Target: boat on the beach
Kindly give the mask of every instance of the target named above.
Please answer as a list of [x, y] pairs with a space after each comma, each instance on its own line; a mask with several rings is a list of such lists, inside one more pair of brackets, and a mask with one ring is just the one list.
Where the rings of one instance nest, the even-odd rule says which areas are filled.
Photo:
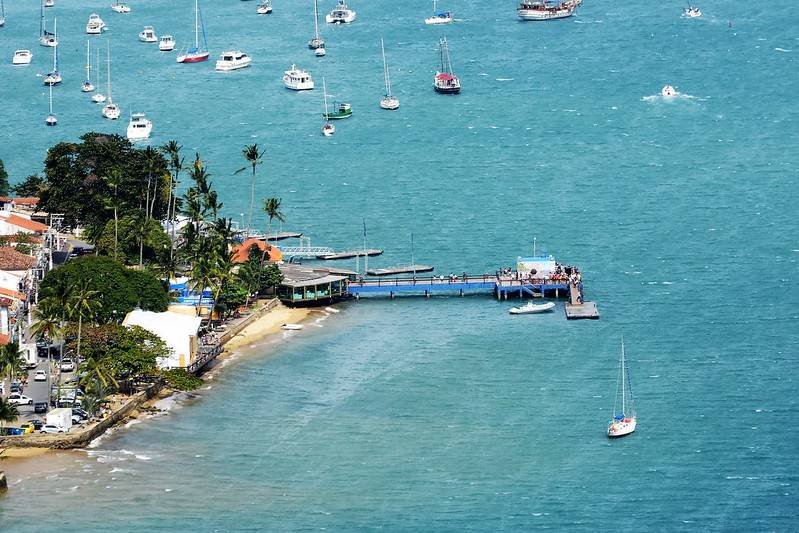
[[315, 49], [324, 48], [325, 41], [321, 37], [319, 32], [318, 15], [318, 11], [317, 0], [314, 0], [314, 36], [308, 43], [308, 47], [315, 50]]
[[356, 19], [357, 13], [349, 8], [344, 0], [338, 0], [338, 4], [336, 6], [330, 13], [326, 15], [326, 23], [336, 24], [351, 23]]
[[[326, 119], [321, 130], [323, 135], [327, 137], [332, 136], [335, 132], [335, 126]], [[327, 117], [328, 113], [328, 108], [326, 86], [326, 82], [323, 76], [323, 89], [324, 111], [324, 116]]]
[[119, 106], [113, 102], [112, 95], [111, 70], [110, 47], [109, 44], [107, 55], [108, 53], [107, 62], [107, 93], [108, 91], [107, 102], [101, 112], [103, 117], [110, 120], [115, 120], [119, 118], [121, 112]]
[[687, 18], [698, 18], [702, 16], [702, 12], [698, 7], [690, 5], [683, 9], [683, 16]]
[[661, 96], [666, 97], [674, 97], [678, 95], [679, 94], [673, 86], [669, 85], [665, 85], [661, 90]]
[[301, 324], [289, 323], [285, 323], [281, 325], [281, 329], [291, 331], [302, 330], [304, 326]]
[[[192, 63], [203, 62], [208, 60], [210, 52], [208, 50], [203, 21], [199, 7], [199, 0], [195, 0], [194, 46], [188, 48], [176, 57], [176, 63]], [[202, 29], [202, 48], [200, 45], [200, 33]]]
[[20, 50], [16, 50], [12, 59], [12, 65], [20, 66], [23, 65], [27, 65], [31, 63], [33, 55], [31, 51], [26, 49], [22, 49]]
[[453, 73], [448, 47], [447, 39], [445, 37], [440, 39], [439, 43], [440, 63], [440, 67], [434, 77], [434, 90], [439, 93], [444, 94], [459, 94], [461, 90], [459, 78]]
[[453, 22], [453, 15], [451, 11], [446, 11], [438, 12], [436, 9], [436, 0], [433, 0], [433, 14], [431, 17], [425, 18], [425, 24], [430, 25], [439, 25], [448, 24]]
[[262, 0], [258, 5], [256, 9], [257, 14], [261, 15], [270, 14], [272, 13], [272, 5], [271, 0]]
[[542, 313], [550, 311], [555, 308], [555, 302], [549, 302], [542, 304], [535, 304], [531, 301], [523, 306], [514, 307], [509, 310], [509, 313], [513, 315], [524, 314], [535, 314]]
[[[629, 371], [625, 358], [624, 341], [622, 337], [619, 369], [617, 380], [616, 393], [614, 398], [613, 415], [607, 429], [607, 435], [611, 438], [621, 437], [630, 434], [635, 431], [637, 423], [637, 416], [635, 402], [632, 393]], [[619, 399], [621, 404], [619, 411]]]
[[126, 133], [126, 137], [131, 141], [147, 140], [151, 133], [153, 125], [152, 121], [149, 120], [144, 113], [133, 113], [130, 118]]
[[141, 42], [149, 43], [153, 43], [158, 42], [158, 38], [154, 30], [154, 26], [144, 26], [143, 31], [139, 32], [138, 37]]
[[57, 118], [53, 111], [53, 101], [52, 84], [49, 87], [49, 113], [45, 121], [47, 126], [57, 126]]
[[390, 77], [385, 55], [383, 39], [381, 37], [381, 51], [383, 63], [384, 79], [386, 94], [380, 99], [380, 108], [387, 110], [395, 110], [399, 108], [400, 104], [398, 98], [392, 94], [391, 87]]
[[95, 87], [90, 78], [91, 65], [90, 62], [90, 43], [91, 42], [87, 41], [87, 59], [85, 68], [86, 72], [86, 79], [83, 84], [81, 88], [82, 92], [90, 92], [94, 91]]
[[50, 86], [62, 83], [62, 77], [59, 71], [58, 66], [58, 45], [53, 48], [53, 70], [47, 74], [43, 78], [43, 83]]
[[305, 70], [297, 68], [295, 64], [292, 64], [290, 69], [284, 72], [283, 83], [286, 88], [297, 91], [308, 90], [312, 90], [314, 87], [314, 82], [309, 72]]
[[159, 40], [159, 50], [165, 52], [173, 51], [176, 45], [174, 37], [171, 35], [162, 35]]
[[106, 29], [106, 25], [99, 15], [95, 13], [91, 13], [89, 17], [85, 30], [87, 34], [96, 35], [102, 34]]
[[230, 51], [226, 51], [221, 54], [215, 65], [215, 70], [220, 71], [231, 71], [244, 68], [249, 67], [253, 59], [245, 53], [238, 50], [232, 50]]
[[54, 21], [54, 32], [47, 31], [47, 25], [43, 7], [47, 7], [43, 4], [40, 10], [40, 33], [39, 42], [41, 46], [54, 47], [58, 45], [57, 34], [56, 36], [57, 30], [56, 26], [58, 21]]
[[127, 4], [121, 3], [117, 0], [112, 4], [111, 8], [114, 12], [122, 14], [126, 14], [131, 12], [131, 9]]
[[94, 103], [101, 103], [105, 102], [106, 98], [103, 94], [99, 92], [100, 82], [100, 69], [101, 65], [100, 60], [100, 52], [98, 47], [96, 58], [96, 66], [97, 64], [96, 72], [97, 70], [96, 77], [95, 92], [91, 98]]
[[520, 19], [526, 21], [541, 21], [566, 18], [572, 16], [577, 7], [582, 3], [582, 0], [566, 0], [555, 4], [551, 3], [547, 0], [541, 0], [525, 1], [523, 0], [517, 9], [517, 14]]

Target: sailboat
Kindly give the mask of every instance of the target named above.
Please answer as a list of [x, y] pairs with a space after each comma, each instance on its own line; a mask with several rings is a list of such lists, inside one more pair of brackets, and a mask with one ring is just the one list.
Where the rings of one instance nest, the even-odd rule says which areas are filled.
[[335, 126], [328, 121], [327, 118], [329, 115], [328, 111], [326, 85], [325, 79], [323, 76], [323, 88], [324, 108], [325, 112], [324, 117], [327, 119], [321, 130], [324, 136], [328, 137], [332, 136], [335, 132]]
[[49, 32], [46, 28], [46, 21], [44, 11], [45, 4], [40, 7], [40, 37], [39, 41], [42, 46], [54, 47], [58, 45], [57, 35], [53, 32]]
[[434, 90], [439, 93], [446, 94], [459, 94], [461, 90], [459, 78], [452, 72], [452, 67], [448, 49], [448, 44], [446, 38], [441, 38], [439, 43], [440, 59], [440, 68], [436, 73], [434, 77]]
[[103, 107], [102, 112], [103, 117], [111, 120], [115, 120], [119, 118], [120, 114], [119, 106], [114, 103], [112, 99], [111, 70], [110, 47], [110, 43], [108, 48], [107, 69], [107, 89], [108, 95], [107, 100], [107, 104]]
[[53, 103], [52, 88], [52, 84], [49, 87], [49, 113], [45, 121], [47, 126], [57, 126], [57, 118], [53, 112]]
[[[62, 83], [62, 78], [58, 69], [58, 48], [56, 45], [53, 49], [53, 70], [43, 77], [43, 83], [50, 86]], [[55, 38], [57, 39], [57, 30], [56, 28]]]
[[106, 101], [106, 97], [101, 93], [99, 92], [100, 82], [100, 52], [98, 47], [97, 54], [97, 59], [96, 63], [97, 67], [95, 94], [92, 95], [92, 101], [95, 103], [102, 103]]
[[430, 25], [437, 25], [448, 24], [453, 22], [453, 16], [451, 12], [447, 11], [441, 12], [437, 12], [436, 7], [436, 0], [433, 0], [433, 14], [431, 17], [425, 18], [425, 24]]
[[[624, 341], [622, 337], [619, 371], [617, 379], [616, 394], [614, 400], [613, 417], [608, 426], [607, 433], [608, 437], [612, 438], [621, 437], [635, 432], [637, 422], [635, 402], [632, 395], [631, 385], [628, 366], [626, 365], [624, 345]], [[621, 401], [621, 411], [617, 410], [619, 398]]]
[[314, 38], [308, 42], [308, 48], [316, 50], [314, 49], [324, 48], [324, 41], [321, 37], [319, 33], [318, 16], [318, 11], [317, 0], [314, 0]]
[[[207, 61], [209, 57], [209, 53], [202, 19], [199, 7], [199, 0], [195, 0], [195, 25], [194, 29], [195, 41], [194, 46], [189, 48], [183, 53], [176, 58], [177, 63], [194, 63]], [[202, 47], [200, 47], [200, 31], [202, 28]]]
[[92, 92], [95, 88], [90, 79], [90, 72], [91, 68], [90, 61], [90, 43], [91, 42], [87, 41], [87, 62], [85, 67], [86, 73], [86, 79], [81, 88], [82, 92]]
[[0, 27], [4, 26], [5, 22], [5, 15], [4, 4], [3, 0], [0, 0]]
[[384, 45], [383, 39], [381, 37], [381, 49], [383, 64], [384, 78], [386, 93], [380, 100], [380, 108], [387, 110], [394, 110], [398, 109], [400, 104], [398, 98], [392, 95], [389, 72], [385, 56]]

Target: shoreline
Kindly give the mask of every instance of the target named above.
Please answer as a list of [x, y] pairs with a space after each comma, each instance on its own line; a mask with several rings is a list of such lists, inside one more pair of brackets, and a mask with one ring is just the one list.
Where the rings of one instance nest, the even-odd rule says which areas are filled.
[[[248, 325], [224, 344], [222, 353], [198, 376], [208, 375], [211, 380], [237, 355], [247, 350], [255, 348], [255, 344], [281, 332], [281, 326], [286, 323], [304, 323], [315, 310], [310, 308], [291, 308], [282, 304], [278, 304]], [[4, 447], [0, 446], [0, 471], [5, 471], [7, 476], [15, 478], [27, 470], [27, 466], [41, 456], [67, 452], [85, 450], [86, 446], [69, 449], [29, 446], [16, 446]], [[169, 409], [159, 409], [158, 403], [179, 394], [192, 394], [192, 391], [179, 391], [165, 386], [151, 398], [144, 401], [130, 412], [93, 439], [92, 442], [123, 430], [130, 421], [155, 412], [168, 413]]]

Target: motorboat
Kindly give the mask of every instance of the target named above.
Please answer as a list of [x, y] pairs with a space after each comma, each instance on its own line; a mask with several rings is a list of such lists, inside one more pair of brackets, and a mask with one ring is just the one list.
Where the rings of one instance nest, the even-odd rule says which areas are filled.
[[305, 90], [310, 90], [314, 88], [314, 82], [309, 72], [296, 67], [296, 65], [292, 64], [291, 69], [284, 72], [283, 81], [285, 87], [289, 89], [298, 91]]
[[453, 22], [453, 16], [452, 12], [448, 11], [440, 12], [436, 10], [436, 0], [433, 0], [433, 15], [425, 19], [425, 24], [430, 25], [439, 25], [448, 24]]
[[448, 49], [448, 44], [446, 38], [442, 38], [439, 42], [440, 62], [440, 67], [434, 77], [434, 90], [439, 93], [444, 94], [459, 94], [461, 90], [459, 78], [452, 72], [452, 67]]
[[308, 47], [312, 49], [324, 48], [325, 41], [321, 37], [319, 32], [318, 15], [318, 11], [317, 0], [314, 0], [314, 38], [308, 42]]
[[344, 0], [339, 0], [337, 5], [330, 13], [326, 15], [326, 22], [333, 24], [352, 23], [356, 18], [357, 13], [353, 10], [349, 9]]
[[227, 51], [222, 53], [216, 63], [215, 69], [218, 71], [230, 71], [249, 67], [253, 59], [245, 53], [237, 50]]
[[555, 302], [549, 302], [542, 304], [535, 304], [531, 301], [524, 306], [514, 307], [509, 310], [509, 313], [513, 315], [524, 314], [535, 314], [542, 313], [550, 311], [555, 308]]
[[678, 95], [679, 94], [673, 86], [669, 85], [665, 85], [661, 90], [661, 95], [664, 97], [674, 97]]
[[158, 38], [154, 30], [153, 26], [144, 26], [143, 30], [139, 33], [138, 37], [141, 42], [149, 43], [153, 43], [158, 42]]
[[334, 102], [333, 106], [332, 106], [334, 110], [331, 112], [326, 112], [324, 117], [327, 120], [339, 120], [351, 117], [353, 112], [351, 104], [347, 103], [338, 103]]
[[389, 72], [385, 56], [384, 45], [383, 39], [381, 37], [381, 51], [383, 63], [384, 76], [384, 80], [386, 92], [380, 101], [380, 108], [387, 110], [394, 110], [398, 109], [400, 104], [398, 98], [392, 94]]
[[49, 88], [49, 113], [45, 121], [47, 126], [57, 126], [57, 118], [53, 111], [53, 101], [52, 84]]
[[324, 57], [326, 54], [326, 49], [322, 46], [323, 47], [319, 47], [314, 50], [314, 55], [317, 57]]
[[[188, 48], [177, 56], [176, 63], [195, 63], [207, 61], [210, 55], [206, 40], [204, 26], [199, 7], [199, 0], [195, 0], [195, 10], [194, 37], [195, 35], [194, 45]], [[202, 47], [200, 41], [200, 36], [202, 33]]]
[[114, 12], [122, 14], [127, 14], [131, 12], [131, 8], [126, 4], [121, 3], [117, 0], [112, 6], [111, 8]]
[[304, 326], [301, 324], [287, 323], [285, 323], [281, 325], [281, 329], [291, 331], [302, 330]]
[[106, 25], [99, 15], [93, 12], [89, 17], [88, 21], [86, 25], [86, 34], [97, 35], [102, 34], [106, 29]]
[[153, 125], [151, 120], [147, 119], [145, 113], [133, 113], [130, 118], [126, 134], [128, 140], [135, 141], [148, 139], [151, 133]]
[[271, 0], [262, 0], [258, 5], [256, 9], [257, 14], [261, 15], [272, 14], [272, 5]]
[[159, 42], [159, 50], [164, 52], [173, 51], [176, 45], [174, 38], [170, 35], [161, 35]]
[[702, 16], [701, 10], [697, 7], [688, 5], [690, 6], [683, 9], [683, 16], [687, 18], [698, 18]]
[[56, 4], [55, 3], [54, 0], [44, 0], [43, 6], [47, 8], [52, 7]]
[[32, 60], [33, 55], [31, 51], [26, 49], [22, 49], [20, 50], [16, 50], [12, 59], [12, 64], [17, 66], [26, 65], [30, 64]]
[[608, 438], [615, 438], [629, 435], [635, 431], [637, 423], [636, 403], [632, 394], [629, 368], [626, 363], [623, 338], [622, 341], [619, 368], [617, 378], [616, 393], [614, 397], [613, 414], [612, 418], [608, 425], [607, 434]]
[[583, 0], [566, 0], [555, 4], [551, 3], [547, 0], [535, 0], [529, 1], [523, 0], [517, 9], [517, 14], [520, 19], [526, 21], [541, 21], [566, 18], [572, 16], [574, 12]]
[[85, 68], [86, 72], [86, 79], [83, 83], [81, 88], [82, 92], [90, 92], [94, 91], [95, 87], [90, 78], [91, 67], [90, 60], [90, 43], [87, 39], [87, 60]]

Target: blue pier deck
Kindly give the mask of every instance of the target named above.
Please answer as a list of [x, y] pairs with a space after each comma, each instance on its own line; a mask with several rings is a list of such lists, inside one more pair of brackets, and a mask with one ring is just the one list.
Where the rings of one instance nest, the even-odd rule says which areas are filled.
[[[503, 278], [491, 275], [467, 276], [453, 278], [429, 277], [401, 277], [386, 279], [368, 279], [349, 282], [348, 293], [357, 298], [364, 296], [384, 296], [393, 297], [400, 294], [431, 296], [435, 294], [454, 294], [458, 295], [475, 294], [492, 294], [499, 299], [505, 299], [517, 297], [539, 297], [543, 296], [568, 297], [570, 293], [570, 287], [567, 281], [540, 280], [524, 281], [511, 278]], [[582, 283], [575, 288], [582, 294]]]

